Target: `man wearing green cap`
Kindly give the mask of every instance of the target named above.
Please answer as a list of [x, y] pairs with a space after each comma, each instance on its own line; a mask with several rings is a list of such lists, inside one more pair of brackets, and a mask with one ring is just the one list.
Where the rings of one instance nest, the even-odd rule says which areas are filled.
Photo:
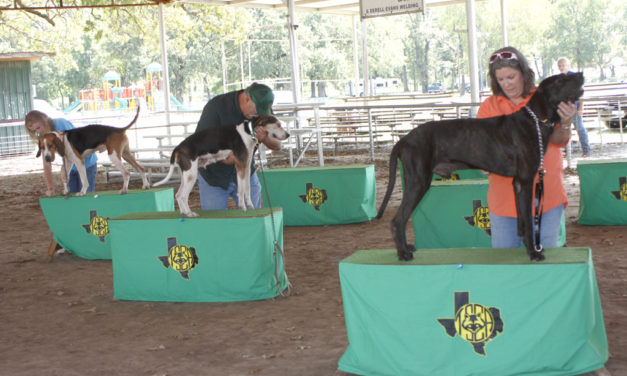
[[[239, 124], [254, 117], [269, 114], [274, 100], [274, 95], [269, 87], [262, 84], [254, 83], [245, 89], [230, 92], [216, 96], [205, 105], [197, 126], [196, 133], [213, 126]], [[198, 183], [202, 210], [226, 210], [229, 196], [238, 203], [235, 167], [232, 165], [235, 161], [232, 155], [225, 161], [208, 165], [204, 168], [199, 168], [199, 176]], [[250, 181], [251, 199], [255, 208], [261, 208], [261, 186], [254, 168], [254, 161]], [[255, 136], [259, 142], [264, 143], [270, 150], [280, 150], [282, 141], [267, 136], [267, 132], [261, 127], [256, 127]]]

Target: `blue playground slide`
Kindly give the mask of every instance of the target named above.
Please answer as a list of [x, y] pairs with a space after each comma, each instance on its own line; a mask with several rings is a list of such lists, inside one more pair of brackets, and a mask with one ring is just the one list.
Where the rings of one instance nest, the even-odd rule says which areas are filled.
[[75, 102], [65, 109], [63, 111], [64, 114], [75, 111], [80, 109], [81, 102], [80, 100], [76, 100]]
[[124, 99], [124, 100], [118, 98], [114, 96], [113, 95], [113, 100], [117, 103], [119, 104], [121, 109], [126, 109], [124, 108], [128, 107], [128, 101]]
[[177, 110], [182, 111], [192, 111], [192, 109], [190, 107], [186, 106], [181, 103], [171, 94], [170, 95], [170, 101], [175, 105]]

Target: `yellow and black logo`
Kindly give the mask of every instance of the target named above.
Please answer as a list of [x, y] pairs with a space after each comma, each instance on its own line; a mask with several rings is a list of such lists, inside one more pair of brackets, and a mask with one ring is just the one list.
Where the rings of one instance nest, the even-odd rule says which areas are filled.
[[491, 236], [491, 230], [489, 214], [489, 210], [487, 206], [482, 206], [482, 200], [473, 200], [473, 216], [463, 216], [470, 226], [475, 226], [482, 230], [489, 236]]
[[82, 227], [87, 231], [85, 232], [90, 233], [99, 238], [100, 242], [105, 242], [105, 237], [109, 234], [108, 219], [97, 215], [97, 210], [90, 210], [90, 219], [89, 224], [83, 224]]
[[460, 180], [460, 175], [456, 173], [453, 173], [449, 176], [451, 177], [441, 177], [434, 179], [437, 181], [453, 181]]
[[446, 332], [449, 336], [453, 337], [457, 334], [464, 340], [471, 343], [476, 353], [482, 355], [486, 355], [484, 348], [487, 342], [495, 338], [498, 334], [503, 332], [504, 325], [500, 315], [500, 310], [495, 307], [486, 307], [480, 304], [473, 303], [469, 303], [469, 292], [455, 292], [455, 318], [436, 319], [445, 328]]
[[306, 183], [306, 195], [299, 195], [303, 202], [312, 205], [315, 209], [319, 211], [321, 206], [327, 199], [327, 195], [326, 190], [318, 188], [314, 188], [312, 183]]
[[198, 259], [195, 248], [177, 244], [176, 236], [167, 238], [168, 254], [167, 256], [158, 256], [158, 258], [166, 268], [171, 266], [175, 271], [179, 272], [182, 278], [189, 280], [189, 273], [198, 263]]
[[619, 190], [617, 191], [612, 191], [612, 194], [617, 198], [615, 199], [620, 200], [627, 201], [627, 177], [619, 177], [618, 182], [619, 180]]

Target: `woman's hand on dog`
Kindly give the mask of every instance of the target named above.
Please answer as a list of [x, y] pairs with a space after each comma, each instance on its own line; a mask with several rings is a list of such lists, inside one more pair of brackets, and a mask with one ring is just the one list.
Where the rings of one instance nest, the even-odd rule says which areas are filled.
[[560, 121], [559, 126], [556, 126], [551, 136], [550, 141], [555, 144], [560, 146], [565, 145], [568, 141], [571, 135], [571, 129], [570, 125], [572, 124], [573, 118], [577, 110], [575, 105], [571, 102], [561, 102], [558, 106], [557, 111], [560, 117]]

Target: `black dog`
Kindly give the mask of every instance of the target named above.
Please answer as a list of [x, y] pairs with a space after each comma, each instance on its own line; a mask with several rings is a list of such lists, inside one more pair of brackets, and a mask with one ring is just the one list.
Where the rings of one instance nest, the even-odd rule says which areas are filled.
[[[461, 169], [479, 169], [505, 176], [512, 177], [518, 215], [518, 234], [522, 238], [531, 260], [543, 260], [544, 256], [540, 250], [536, 251], [533, 240], [532, 205], [534, 179], [538, 172], [540, 164], [541, 150], [545, 151], [554, 126], [560, 119], [556, 109], [561, 101], [575, 102], [583, 93], [583, 73], [568, 75], [554, 75], [542, 81], [525, 108], [511, 115], [482, 119], [446, 120], [426, 123], [414, 129], [395, 144], [390, 155], [388, 187], [377, 216], [381, 218], [392, 193], [396, 176], [397, 159], [401, 159], [405, 188], [400, 207], [392, 222], [392, 230], [398, 254], [399, 260], [412, 260], [415, 249], [406, 239], [406, 225], [412, 213], [430, 187], [433, 173], [449, 178], [453, 171]], [[538, 120], [543, 145], [540, 149], [537, 127]]]
[[257, 141], [253, 138], [254, 128], [259, 127], [265, 128], [269, 136], [281, 140], [287, 139], [290, 135], [282, 127], [280, 122], [274, 115], [265, 115], [253, 119], [253, 130], [247, 129], [244, 123], [237, 125], [215, 126], [190, 135], [173, 150], [170, 161], [170, 168], [166, 177], [153, 185], [155, 187], [166, 183], [170, 178], [177, 164], [182, 173], [180, 186], [176, 194], [180, 212], [192, 218], [199, 215], [191, 211], [188, 202], [189, 195], [197, 181], [198, 167], [203, 167], [226, 159], [232, 152], [235, 158], [235, 166], [237, 174], [238, 196], [238, 205], [245, 212], [247, 207], [253, 207], [250, 197], [250, 186], [251, 162]]

